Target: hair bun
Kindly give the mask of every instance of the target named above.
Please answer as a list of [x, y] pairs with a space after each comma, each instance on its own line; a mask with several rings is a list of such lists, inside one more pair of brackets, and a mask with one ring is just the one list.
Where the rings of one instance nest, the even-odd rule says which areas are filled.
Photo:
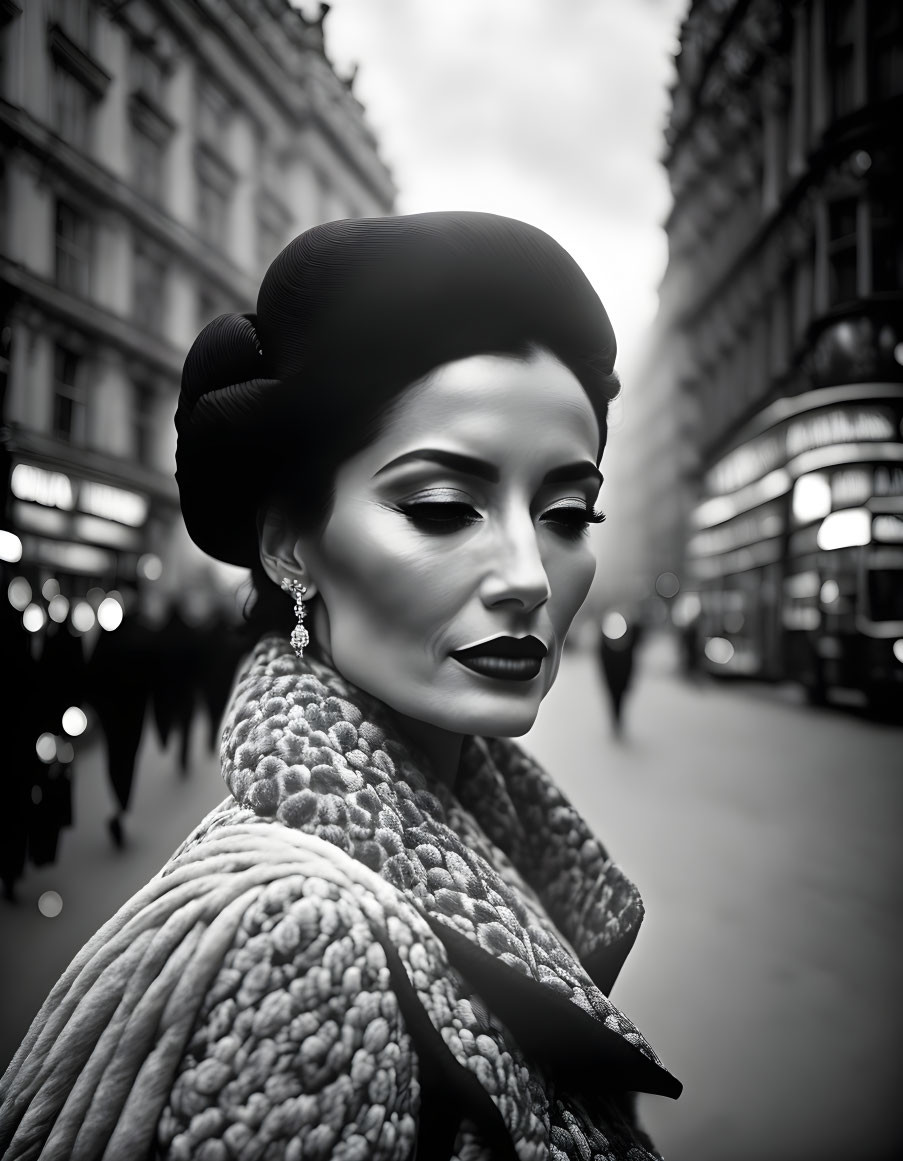
[[[239, 473], [229, 471], [229, 458], [240, 455], [243, 466], [262, 469], [265, 451], [262, 427], [267, 411], [266, 400], [279, 394], [279, 381], [267, 375], [267, 365], [258, 339], [255, 315], [223, 314], [206, 325], [192, 345], [184, 364], [175, 423], [178, 434], [176, 475], [184, 519], [191, 538], [210, 555], [235, 563], [245, 563], [256, 554], [255, 505], [248, 506], [251, 498], [238, 482]], [[244, 535], [235, 533], [237, 527], [244, 529]]]

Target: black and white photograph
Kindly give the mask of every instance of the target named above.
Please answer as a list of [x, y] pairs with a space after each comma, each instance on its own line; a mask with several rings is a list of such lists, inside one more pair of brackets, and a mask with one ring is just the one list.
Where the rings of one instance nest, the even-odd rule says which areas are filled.
[[903, 3], [883, 0], [0, 0], [0, 600], [4, 793], [0, 826], [0, 1153], [6, 1161], [893, 1161], [903, 1157], [903, 141]]

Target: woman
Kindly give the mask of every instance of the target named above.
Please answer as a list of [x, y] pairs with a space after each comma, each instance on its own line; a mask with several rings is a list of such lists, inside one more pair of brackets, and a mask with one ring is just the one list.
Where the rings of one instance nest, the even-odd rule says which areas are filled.
[[253, 569], [262, 636], [235, 690], [223, 733], [223, 774], [232, 794], [77, 958], [43, 1009], [7, 1076], [1, 1144], [23, 1158], [34, 1141], [54, 1143], [53, 1156], [194, 1158], [644, 1158], [658, 1156], [633, 1116], [633, 1092], [680, 1092], [635, 1027], [606, 998], [642, 919], [640, 897], [542, 770], [509, 739], [528, 731], [557, 671], [564, 637], [591, 583], [595, 562], [584, 533], [594, 519], [607, 404], [616, 392], [614, 339], [603, 307], [574, 261], [542, 231], [492, 214], [439, 213], [330, 223], [302, 234], [275, 260], [262, 283], [256, 316], [224, 316], [203, 330], [186, 361], [178, 413], [178, 476], [183, 514], [193, 539], [214, 557]]

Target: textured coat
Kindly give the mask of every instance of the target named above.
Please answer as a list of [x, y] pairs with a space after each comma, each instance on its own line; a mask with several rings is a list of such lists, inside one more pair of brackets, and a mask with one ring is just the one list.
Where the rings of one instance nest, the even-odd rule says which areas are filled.
[[47, 1001], [3, 1081], [0, 1146], [9, 1158], [41, 1156], [188, 1159], [339, 1159], [626, 1158], [636, 1161], [659, 1156], [634, 1120], [632, 1094], [638, 1090], [674, 1096], [681, 1090], [638, 1031], [606, 996], [637, 933], [643, 909], [637, 892], [540, 768], [510, 741], [468, 740], [454, 793], [431, 777], [392, 734], [391, 715], [322, 665], [296, 659], [283, 638], [262, 640], [239, 687], [224, 731], [223, 771], [233, 796], [205, 819], [162, 870], [80, 953]]

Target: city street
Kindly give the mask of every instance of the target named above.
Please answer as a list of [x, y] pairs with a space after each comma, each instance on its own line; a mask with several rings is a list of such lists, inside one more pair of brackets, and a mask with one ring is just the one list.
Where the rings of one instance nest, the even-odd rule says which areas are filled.
[[[635, 1021], [685, 1087], [680, 1101], [642, 1097], [641, 1115], [668, 1161], [888, 1161], [903, 1154], [898, 1100], [902, 1073], [898, 1049], [903, 1013], [897, 962], [903, 897], [903, 851], [898, 837], [903, 810], [903, 730], [840, 709], [809, 709], [789, 687], [687, 682], [678, 676], [667, 644], [653, 639], [641, 654], [636, 687], [627, 703], [625, 739], [613, 740], [593, 654], [571, 652], [527, 744], [553, 773], [645, 895], [646, 924], [614, 990], [614, 999]], [[54, 867], [30, 869], [20, 886], [20, 904], [0, 906], [2, 1014], [0, 1062], [4, 1067], [46, 991], [84, 938], [157, 868], [200, 815], [224, 796], [214, 760], [201, 753], [202, 722], [198, 723], [193, 774], [180, 780], [172, 757], [147, 740], [139, 770], [126, 853], [114, 852], [106, 835], [107, 795], [96, 743], [86, 748], [77, 767], [76, 826], [62, 836], [62, 858]], [[36, 901], [49, 889], [61, 894], [64, 909], [54, 920], [40, 915]]]

